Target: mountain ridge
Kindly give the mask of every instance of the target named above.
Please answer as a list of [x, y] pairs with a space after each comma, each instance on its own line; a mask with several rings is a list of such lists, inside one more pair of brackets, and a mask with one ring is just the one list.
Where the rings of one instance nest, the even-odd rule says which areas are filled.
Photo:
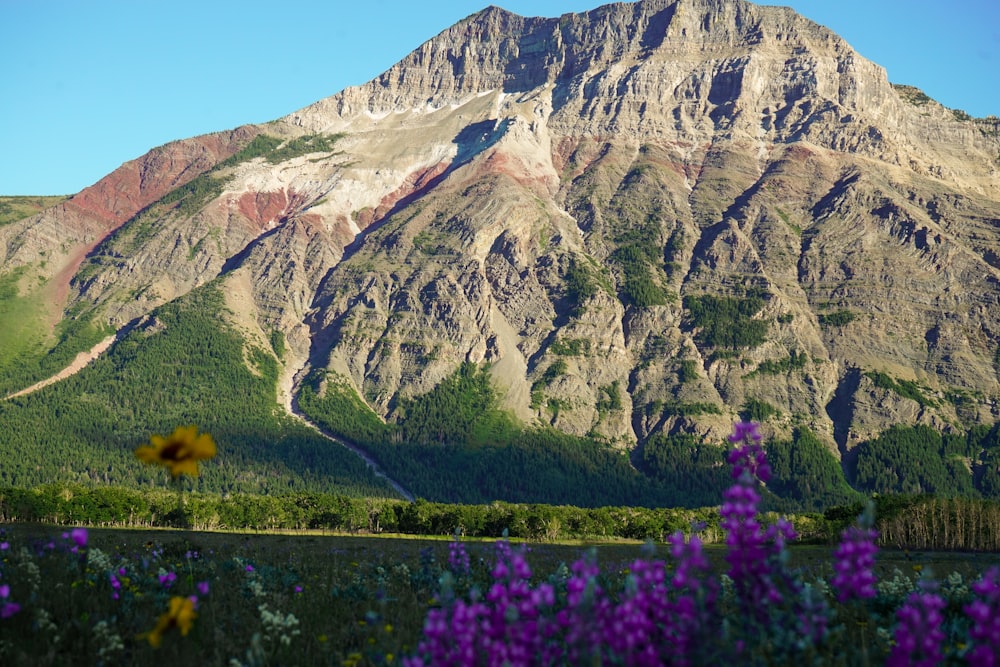
[[173, 142], [127, 164], [54, 209], [0, 228], [0, 265], [24, 298], [43, 301], [50, 324], [78, 316], [115, 330], [147, 317], [154, 309], [213, 281], [224, 286], [245, 338], [263, 346], [280, 335], [279, 400], [287, 406], [309, 372], [322, 369], [345, 381], [386, 422], [405, 418], [399, 405], [431, 390], [465, 362], [488, 364], [505, 408], [521, 420], [634, 451], [655, 434], [687, 434], [710, 440], [723, 438], [736, 415], [768, 405], [767, 428], [782, 436], [807, 426], [841, 457], [894, 423], [927, 424], [945, 430], [1000, 420], [1000, 206], [997, 120], [966, 118], [887, 80], [885, 70], [859, 56], [839, 36], [787, 9], [726, 0], [641, 0], [553, 18], [526, 18], [491, 6], [448, 28], [368, 84], [347, 89], [270, 123]]

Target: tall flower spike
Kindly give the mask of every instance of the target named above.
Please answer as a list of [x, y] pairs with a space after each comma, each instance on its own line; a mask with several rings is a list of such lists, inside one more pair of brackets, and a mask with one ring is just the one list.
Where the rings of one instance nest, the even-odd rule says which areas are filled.
[[942, 646], [945, 636], [942, 626], [944, 619], [942, 612], [946, 605], [945, 600], [935, 591], [936, 583], [930, 582], [922, 582], [921, 589], [910, 594], [902, 607], [896, 611], [897, 624], [893, 634], [893, 646], [886, 662], [886, 667], [935, 667], [941, 664], [943, 659]]
[[169, 469], [173, 478], [183, 474], [199, 476], [198, 461], [210, 459], [216, 456], [216, 446], [211, 436], [206, 433], [199, 434], [196, 426], [176, 427], [172, 434], [167, 438], [157, 435], [151, 436], [149, 444], [141, 446], [135, 450], [135, 455], [145, 463], [160, 465]]
[[741, 421], [734, 424], [734, 431], [729, 437], [729, 441], [733, 443], [746, 442], [751, 441], [759, 443], [762, 437], [759, 431], [759, 424], [756, 422], [745, 422]]
[[836, 573], [831, 583], [838, 593], [838, 601], [844, 603], [853, 598], [864, 599], [876, 597], [875, 587], [876, 579], [873, 570], [875, 563], [877, 531], [872, 527], [874, 522], [874, 504], [869, 502], [856, 524], [843, 531], [841, 541], [836, 550], [834, 566]]

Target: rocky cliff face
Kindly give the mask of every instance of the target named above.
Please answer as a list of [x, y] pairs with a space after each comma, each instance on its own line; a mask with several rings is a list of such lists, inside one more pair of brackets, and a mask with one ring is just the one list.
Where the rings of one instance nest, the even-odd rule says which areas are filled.
[[[952, 425], [1000, 419], [1000, 178], [998, 122], [965, 118], [888, 81], [883, 69], [859, 56], [840, 37], [786, 9], [732, 0], [642, 0], [554, 18], [524, 18], [492, 6], [446, 30], [366, 86], [351, 88], [272, 123], [168, 145], [124, 167], [56, 209], [0, 230], [0, 266], [29, 266], [50, 285], [64, 285], [57, 305], [83, 307], [118, 327], [208, 280], [223, 280], [250, 336], [285, 335], [285, 394], [306, 369], [326, 367], [347, 378], [376, 411], [390, 420], [400, 398], [427, 391], [464, 361], [488, 362], [508, 408], [522, 418], [631, 447], [661, 429], [722, 437], [741, 408], [773, 410], [767, 424], [780, 432], [805, 423], [843, 450], [895, 422]], [[260, 150], [246, 151], [254, 137], [274, 139]]]

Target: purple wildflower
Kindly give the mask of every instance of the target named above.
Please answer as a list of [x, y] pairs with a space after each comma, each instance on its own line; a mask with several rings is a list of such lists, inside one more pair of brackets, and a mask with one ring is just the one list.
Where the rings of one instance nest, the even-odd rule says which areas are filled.
[[875, 562], [877, 531], [872, 528], [873, 520], [873, 506], [870, 502], [868, 507], [855, 525], [842, 532], [842, 539], [835, 552], [835, 561], [834, 566], [836, 573], [831, 583], [838, 592], [838, 602], [844, 603], [853, 598], [864, 599], [872, 598], [876, 596], [875, 586], [876, 578], [873, 572]]
[[783, 519], [764, 530], [758, 519], [758, 507], [760, 496], [756, 489], [758, 480], [765, 483], [770, 477], [771, 471], [760, 443], [756, 423], [736, 423], [730, 440], [743, 443], [729, 453], [728, 458], [735, 483], [724, 492], [724, 502], [720, 508], [721, 526], [727, 533], [726, 542], [728, 549], [726, 559], [730, 566], [728, 574], [747, 609], [760, 618], [767, 613], [767, 604], [780, 602], [783, 598], [774, 579], [780, 574], [774, 571], [772, 561], [783, 551], [786, 541], [794, 539], [796, 535], [790, 523]]
[[765, 483], [771, 478], [771, 470], [760, 443], [759, 425], [754, 422], [739, 422], [734, 425], [734, 432], [729, 436], [729, 440], [734, 443], [743, 443], [729, 452], [727, 459], [732, 468], [731, 475], [734, 480], [739, 480], [746, 471], [751, 478], [756, 478]]
[[999, 663], [1000, 649], [1000, 569], [994, 566], [988, 569], [971, 587], [976, 596], [974, 601], [964, 606], [963, 610], [972, 623], [969, 633], [971, 648], [967, 656], [970, 665], [977, 665], [983, 667], [994, 667]]
[[449, 543], [449, 549], [448, 568], [451, 573], [456, 576], [464, 576], [471, 573], [471, 564], [470, 557], [463, 544], [457, 540]]
[[121, 582], [114, 573], [109, 573], [109, 582], [112, 588], [112, 598], [116, 600], [120, 599], [120, 591], [122, 586]]
[[762, 439], [759, 429], [759, 424], [755, 422], [741, 422], [734, 423], [734, 431], [729, 437], [729, 441], [733, 443], [746, 442], [752, 441], [757, 443]]
[[[198, 582], [196, 586], [199, 594], [203, 596], [207, 596], [210, 592], [210, 588], [209, 581], [204, 581]], [[297, 589], [300, 587], [296, 587]]]
[[9, 601], [10, 591], [9, 585], [4, 584], [0, 586], [0, 614], [0, 619], [5, 619], [9, 618], [20, 611], [21, 608], [19, 604]]
[[172, 572], [166, 572], [166, 573], [158, 575], [158, 579], [160, 584], [162, 585], [164, 589], [169, 589], [175, 582], [177, 578], [176, 573]]
[[894, 644], [886, 663], [886, 667], [935, 667], [943, 661], [942, 645], [945, 635], [942, 629], [943, 618], [942, 611], [946, 605], [942, 597], [933, 591], [934, 586], [927, 582], [922, 584], [922, 590], [911, 593], [904, 604], [896, 613], [898, 622], [893, 636]]
[[581, 664], [592, 662], [591, 657], [599, 655], [604, 641], [605, 629], [612, 613], [611, 605], [598, 581], [600, 571], [592, 551], [571, 564], [571, 576], [565, 581], [566, 595], [566, 605], [556, 613], [556, 622], [563, 634], [566, 650], [565, 656], [567, 664]]
[[84, 548], [87, 546], [88, 538], [88, 532], [86, 528], [76, 528], [71, 531], [70, 536], [72, 540], [78, 548]]

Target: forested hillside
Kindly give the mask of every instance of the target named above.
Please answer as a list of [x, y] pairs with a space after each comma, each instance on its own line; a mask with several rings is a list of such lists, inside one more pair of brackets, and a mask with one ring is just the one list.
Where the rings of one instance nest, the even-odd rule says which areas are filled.
[[59, 480], [97, 485], [160, 486], [164, 481], [162, 471], [146, 468], [134, 458], [133, 450], [155, 433], [168, 434], [179, 424], [194, 424], [214, 436], [220, 450], [216, 461], [205, 467], [196, 487], [214, 491], [271, 493], [290, 490], [338, 491], [343, 493], [394, 496], [392, 491], [371, 474], [359, 458], [281, 413], [276, 401], [277, 361], [272, 350], [250, 346], [225, 321], [225, 306], [219, 285], [211, 284], [157, 310], [94, 363], [72, 377], [28, 395], [0, 401], [0, 484], [26, 488]]

